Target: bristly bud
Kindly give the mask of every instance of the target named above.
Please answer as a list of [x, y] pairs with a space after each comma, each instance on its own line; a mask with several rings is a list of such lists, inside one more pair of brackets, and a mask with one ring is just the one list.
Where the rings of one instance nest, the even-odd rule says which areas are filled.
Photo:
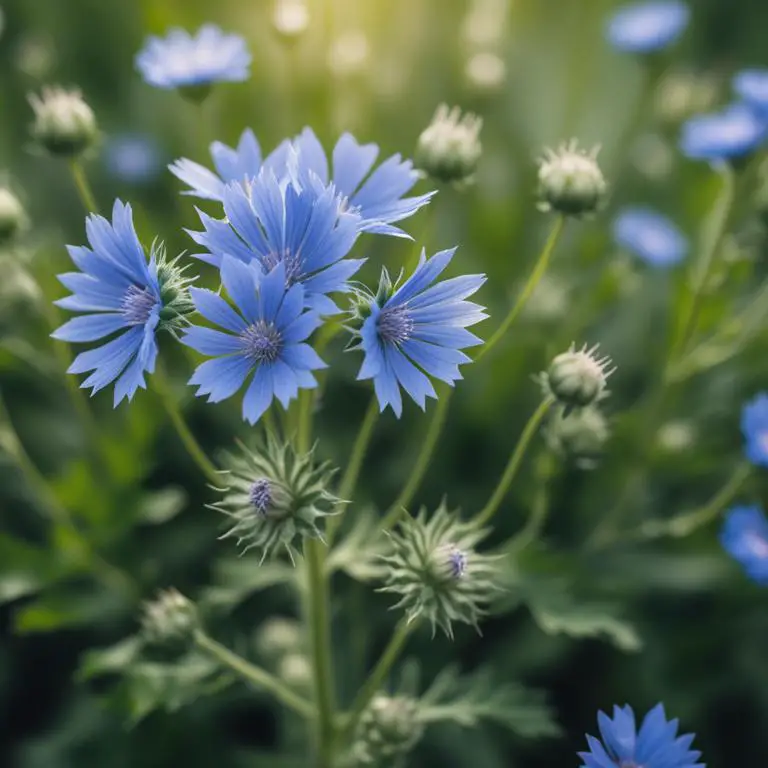
[[482, 152], [482, 148], [479, 136], [482, 125], [482, 119], [471, 113], [462, 114], [458, 106], [451, 109], [443, 103], [438, 108], [431, 123], [421, 134], [418, 141], [414, 159], [417, 167], [433, 178], [444, 183], [467, 184], [472, 183]]
[[557, 411], [549, 423], [546, 432], [546, 439], [551, 448], [565, 458], [570, 460], [580, 469], [591, 469], [595, 467], [602, 456], [605, 444], [609, 437], [609, 431], [605, 416], [595, 407], [589, 406], [565, 415], [563, 408]]
[[98, 131], [94, 113], [77, 90], [67, 90], [60, 88], [43, 88], [41, 97], [31, 93], [29, 100], [35, 114], [35, 121], [32, 127], [33, 138], [51, 155], [69, 158], [79, 156], [96, 142]]
[[347, 350], [355, 349], [360, 341], [360, 331], [365, 321], [371, 314], [371, 307], [374, 303], [380, 307], [392, 296], [399, 286], [404, 274], [402, 269], [394, 280], [387, 269], [383, 267], [381, 272], [377, 289], [374, 294], [365, 284], [352, 284], [351, 303], [348, 312], [348, 318], [344, 326], [347, 331], [351, 334], [352, 338], [347, 346]]
[[259, 654], [266, 659], [273, 661], [277, 660], [286, 655], [298, 652], [302, 646], [302, 640], [301, 625], [296, 620], [280, 617], [270, 617], [260, 625], [257, 631], [255, 641], [256, 648]]
[[8, 187], [0, 187], [0, 245], [4, 244], [12, 240], [26, 225], [27, 220], [25, 211], [17, 196]]
[[196, 277], [186, 277], [185, 272], [190, 265], [179, 266], [183, 253], [171, 260], [167, 259], [165, 247], [162, 243], [153, 243], [151, 250], [150, 267], [154, 264], [156, 268], [162, 303], [162, 308], [159, 315], [159, 329], [168, 330], [174, 333], [186, 324], [186, 317], [193, 312], [195, 308], [189, 293], [189, 286], [195, 281]]
[[546, 391], [565, 407], [565, 416], [572, 409], [582, 408], [598, 401], [607, 396], [606, 381], [614, 371], [609, 357], [598, 358], [595, 354], [599, 345], [587, 349], [586, 344], [578, 351], [572, 343], [568, 351], [556, 356], [545, 373], [541, 374], [540, 379]]
[[595, 212], [604, 201], [607, 193], [607, 185], [596, 159], [599, 151], [599, 146], [587, 152], [578, 148], [576, 140], [560, 146], [557, 151], [546, 149], [540, 163], [538, 176], [539, 184], [540, 209], [577, 217]]
[[438, 625], [449, 637], [453, 637], [452, 622], [457, 621], [470, 624], [476, 628], [496, 590], [494, 558], [477, 553], [474, 548], [485, 532], [460, 521], [456, 513], [450, 513], [444, 502], [428, 521], [425, 509], [415, 518], [406, 516], [401, 523], [398, 531], [389, 534], [392, 547], [391, 553], [383, 557], [388, 569], [385, 586], [379, 591], [399, 594], [400, 600], [393, 608], [404, 608], [409, 622], [423, 616], [432, 624], [433, 633]]
[[262, 561], [273, 554], [279, 547], [284, 547], [293, 561], [295, 539], [321, 537], [317, 524], [319, 519], [338, 512], [343, 502], [328, 490], [335, 471], [328, 463], [314, 465], [314, 451], [298, 454], [290, 444], [281, 444], [270, 434], [265, 443], [253, 450], [241, 445], [241, 454], [227, 456], [226, 471], [222, 475], [227, 484], [218, 490], [224, 498], [210, 506], [231, 518], [235, 523], [221, 538], [235, 537], [245, 552], [253, 548], [260, 552]]
[[425, 727], [419, 716], [419, 702], [404, 696], [389, 697], [383, 694], [377, 694], [362, 715], [355, 733], [352, 750], [351, 768], [397, 768], [416, 745], [423, 735]]
[[188, 599], [174, 588], [161, 591], [153, 601], [145, 603], [141, 621], [143, 639], [149, 645], [182, 651], [193, 643], [195, 634], [200, 627], [200, 620], [196, 606]]

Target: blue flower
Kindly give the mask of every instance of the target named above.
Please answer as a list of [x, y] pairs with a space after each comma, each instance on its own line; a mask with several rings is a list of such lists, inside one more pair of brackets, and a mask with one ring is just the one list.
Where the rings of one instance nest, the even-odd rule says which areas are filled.
[[760, 466], [768, 467], [768, 394], [762, 393], [744, 405], [741, 416], [741, 430], [746, 442], [745, 449], [745, 455], [752, 464]]
[[124, 134], [108, 137], [104, 149], [104, 162], [109, 173], [120, 180], [132, 184], [138, 184], [146, 182], [157, 176], [161, 167], [161, 156], [159, 148], [151, 137], [143, 135]]
[[185, 330], [182, 342], [203, 354], [214, 358], [203, 363], [196, 369], [189, 383], [198, 386], [197, 396], [208, 395], [208, 402], [219, 402], [230, 397], [241, 388], [248, 377], [253, 374], [243, 399], [242, 410], [244, 419], [253, 424], [260, 418], [276, 396], [285, 409], [297, 395], [299, 389], [311, 389], [318, 385], [311, 371], [327, 367], [305, 340], [322, 322], [315, 311], [305, 311], [304, 288], [298, 283], [286, 289], [285, 263], [279, 262], [266, 276], [255, 265], [247, 265], [231, 257], [224, 257], [221, 268], [221, 282], [235, 305], [235, 310], [218, 294], [205, 289], [190, 289], [194, 305], [203, 317], [221, 327], [223, 331], [193, 325]]
[[741, 157], [757, 149], [768, 135], [768, 121], [762, 118], [746, 104], [736, 103], [728, 106], [718, 113], [694, 116], [683, 125], [680, 145], [683, 153], [691, 159], [718, 161]]
[[148, 84], [158, 88], [167, 89], [204, 87], [220, 82], [240, 82], [248, 79], [251, 56], [242, 37], [234, 34], [225, 34], [218, 26], [207, 24], [201, 27], [195, 36], [179, 28], [171, 29], [165, 38], [150, 36], [136, 58], [136, 67]]
[[280, 177], [284, 175], [288, 160], [288, 154], [291, 144], [288, 140], [283, 141], [267, 158], [263, 160], [260, 146], [252, 130], [247, 129], [242, 132], [236, 149], [217, 141], [210, 144], [210, 152], [216, 173], [193, 161], [183, 158], [175, 161], [169, 168], [174, 175], [189, 186], [182, 194], [223, 202], [226, 186], [232, 182], [240, 182], [244, 184], [256, 177], [264, 166], [270, 168]]
[[399, 418], [402, 411], [401, 386], [423, 410], [426, 397], [437, 397], [427, 374], [450, 384], [462, 378], [458, 366], [471, 360], [461, 349], [483, 343], [480, 339], [465, 328], [487, 318], [481, 306], [464, 300], [478, 290], [485, 280], [485, 275], [471, 275], [454, 278], [432, 285], [448, 265], [456, 248], [439, 252], [427, 261], [423, 250], [417, 268], [408, 280], [386, 299], [381, 295], [387, 293], [388, 279], [385, 272], [377, 297], [366, 300], [364, 311], [367, 315], [360, 331], [360, 347], [365, 355], [357, 379], [372, 379], [381, 410], [389, 405]]
[[92, 387], [94, 393], [116, 380], [114, 399], [115, 406], [125, 398], [131, 400], [137, 388], [145, 388], [144, 372], [153, 373], [158, 349], [155, 337], [158, 327], [173, 326], [185, 312], [187, 299], [183, 283], [173, 265], [165, 263], [159, 250], [153, 247], [148, 264], [145, 252], [139, 241], [133, 224], [131, 206], [116, 199], [111, 222], [96, 214], [86, 218], [86, 232], [91, 247], [68, 246], [69, 255], [80, 271], [59, 275], [59, 279], [73, 294], [56, 302], [62, 308], [85, 313], [68, 321], [52, 334], [54, 338], [70, 342], [91, 342], [115, 335], [107, 343], [78, 355], [69, 369], [69, 373], [94, 372], [83, 382], [82, 387]]
[[684, 31], [689, 23], [690, 11], [686, 4], [677, 0], [650, 0], [621, 7], [609, 19], [606, 29], [606, 37], [612, 46], [621, 51], [633, 53], [650, 53], [664, 48], [676, 41]]
[[768, 69], [752, 69], [741, 71], [734, 76], [733, 83], [733, 88], [737, 95], [744, 101], [758, 111], [764, 114], [768, 111]]
[[731, 556], [741, 564], [749, 577], [759, 584], [768, 585], [768, 520], [761, 509], [755, 506], [738, 506], [728, 510], [720, 536], [721, 545]]
[[317, 177], [309, 176], [301, 184], [293, 174], [279, 181], [271, 168], [264, 168], [254, 180], [246, 184], [232, 183], [225, 188], [223, 199], [227, 220], [218, 220], [199, 212], [205, 232], [189, 232], [194, 240], [205, 247], [209, 253], [198, 254], [199, 258], [220, 267], [224, 255], [232, 256], [247, 264], [255, 261], [266, 272], [279, 263], [284, 263], [287, 286], [299, 283], [303, 285], [306, 305], [324, 315], [336, 314], [341, 310], [327, 294], [348, 291], [348, 279], [360, 268], [364, 260], [345, 259], [358, 235], [358, 216], [343, 210], [343, 199], [337, 195], [333, 186], [324, 186]]
[[667, 721], [663, 705], [658, 703], [645, 717], [638, 733], [636, 726], [634, 712], [628, 704], [623, 707], [614, 706], [612, 719], [600, 710], [598, 714], [598, 723], [602, 741], [587, 734], [590, 751], [579, 753], [584, 768], [706, 768], [698, 762], [701, 752], [690, 749], [694, 734], [677, 736], [678, 719]]
[[669, 219], [650, 209], [641, 207], [630, 207], [620, 212], [613, 225], [613, 235], [617, 244], [653, 266], [670, 266], [678, 263], [684, 258], [688, 250], [688, 241], [680, 231]]

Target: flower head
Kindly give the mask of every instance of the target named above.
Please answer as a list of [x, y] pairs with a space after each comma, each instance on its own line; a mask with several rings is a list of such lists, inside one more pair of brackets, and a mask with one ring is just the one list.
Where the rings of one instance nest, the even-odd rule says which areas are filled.
[[82, 384], [96, 392], [116, 380], [114, 399], [115, 406], [125, 398], [131, 400], [138, 387], [145, 388], [144, 373], [153, 373], [158, 350], [155, 337], [158, 330], [165, 329], [175, 332], [184, 323], [183, 319], [192, 309], [187, 290], [190, 281], [184, 277], [175, 260], [166, 261], [162, 245], [153, 245], [148, 263], [144, 249], [139, 241], [133, 224], [131, 206], [115, 200], [111, 223], [99, 215], [90, 215], [86, 220], [86, 230], [90, 247], [68, 246], [69, 255], [80, 271], [59, 275], [59, 280], [74, 294], [55, 302], [60, 306], [83, 314], [67, 322], [52, 334], [53, 338], [71, 342], [90, 342], [112, 337], [107, 343], [78, 355], [69, 369], [69, 373], [93, 372]]
[[606, 36], [610, 44], [619, 51], [634, 53], [650, 53], [664, 48], [675, 42], [685, 30], [689, 22], [690, 12], [688, 5], [680, 0], [650, 0], [620, 7], [609, 19], [606, 29]]
[[438, 108], [430, 124], [420, 135], [415, 155], [418, 167], [435, 179], [447, 183], [467, 183], [472, 181], [482, 153], [479, 135], [482, 125], [482, 119], [471, 113], [462, 114], [458, 106], [451, 109], [443, 103]]
[[400, 766], [403, 758], [411, 752], [424, 734], [425, 724], [421, 717], [419, 701], [403, 695], [389, 696], [379, 692], [372, 700], [363, 713], [355, 732], [351, 751], [352, 763], [356, 768], [372, 768]]
[[[317, 464], [312, 451], [305, 453], [297, 453], [290, 444], [282, 444], [270, 436], [266, 443], [251, 450], [243, 446], [241, 453], [229, 455], [226, 460], [226, 472], [222, 474], [225, 484], [219, 491], [223, 497], [211, 506], [229, 517], [234, 522], [223, 538], [235, 537], [245, 552], [252, 548], [261, 553], [262, 561], [283, 546], [293, 558], [295, 538], [320, 537], [317, 524], [320, 519], [338, 511], [342, 502], [328, 490], [335, 470], [327, 463]], [[255, 497], [254, 488], [269, 489]]]
[[548, 148], [540, 162], [538, 177], [539, 183], [540, 210], [554, 211], [564, 215], [579, 216], [595, 212], [604, 201], [607, 191], [607, 185], [597, 162], [598, 146], [587, 152], [578, 148], [576, 141], [572, 141], [560, 146], [556, 152]]
[[29, 100], [35, 114], [35, 121], [31, 129], [34, 140], [44, 149], [53, 156], [73, 157], [81, 154], [95, 142], [98, 133], [95, 115], [79, 91], [59, 88], [44, 88], [41, 97], [31, 93]]
[[372, 379], [381, 409], [389, 405], [398, 417], [402, 414], [401, 386], [423, 410], [426, 397], [437, 397], [428, 375], [452, 385], [462, 378], [458, 366], [471, 360], [460, 350], [483, 342], [465, 328], [487, 318], [482, 306], [465, 300], [485, 282], [485, 275], [471, 275], [454, 278], [432, 285], [449, 263], [456, 249], [439, 252], [428, 260], [423, 250], [418, 265], [411, 277], [393, 292], [385, 271], [377, 296], [360, 295], [361, 312], [365, 317], [359, 332], [359, 346], [365, 356], [357, 379]]
[[[195, 371], [189, 383], [198, 386], [197, 396], [208, 395], [208, 402], [219, 402], [234, 395], [252, 375], [242, 403], [243, 418], [254, 425], [276, 397], [285, 408], [297, 395], [299, 389], [314, 388], [317, 383], [311, 371], [327, 367], [305, 340], [322, 323], [317, 313], [305, 310], [304, 288], [298, 283], [286, 289], [286, 268], [281, 261], [267, 274], [226, 255], [221, 264], [221, 282], [234, 303], [235, 309], [219, 295], [206, 289], [191, 289], [191, 297], [198, 312], [206, 319], [224, 329], [220, 330], [193, 325], [185, 329], [182, 342], [212, 359], [201, 364]], [[253, 503], [269, 508], [271, 487], [253, 488]]]
[[606, 381], [613, 371], [609, 357], [598, 358], [595, 353], [598, 349], [597, 345], [588, 350], [586, 344], [579, 350], [572, 344], [568, 351], [556, 356], [545, 373], [541, 377], [545, 389], [568, 410], [582, 408], [598, 401], [606, 396]]
[[749, 461], [756, 465], [768, 467], [768, 394], [762, 393], [744, 405], [741, 416], [741, 430], [746, 442], [745, 453]]
[[693, 117], [683, 125], [680, 144], [683, 154], [694, 160], [718, 161], [736, 159], [751, 153], [761, 145], [768, 135], [768, 120], [760, 116], [756, 110], [743, 103], [736, 103], [728, 106], [719, 112]]
[[688, 250], [688, 241], [680, 231], [669, 219], [650, 209], [641, 207], [630, 207], [621, 211], [613, 224], [613, 238], [619, 246], [629, 251], [651, 265], [661, 267], [671, 266], [680, 262], [685, 256]]
[[333, 186], [326, 186], [315, 176], [307, 177], [301, 184], [294, 174], [279, 181], [271, 169], [264, 168], [258, 177], [244, 186], [238, 183], [229, 184], [224, 191], [224, 210], [227, 220], [216, 220], [200, 212], [205, 232], [190, 232], [191, 236], [209, 252], [198, 257], [219, 267], [227, 254], [246, 264], [254, 264], [263, 271], [269, 271], [279, 264], [283, 265], [286, 287], [302, 285], [305, 304], [326, 316], [341, 311], [327, 294], [348, 291], [348, 279], [362, 266], [363, 260], [345, 259], [358, 235], [358, 222], [355, 214], [343, 210], [343, 199], [338, 196]]
[[586, 735], [590, 751], [578, 753], [584, 768], [706, 768], [698, 762], [701, 752], [689, 749], [694, 739], [694, 734], [677, 736], [678, 719], [668, 721], [662, 704], [658, 704], [645, 715], [638, 733], [633, 710], [628, 704], [623, 707], [614, 706], [613, 719], [601, 711], [598, 714], [598, 723], [602, 741], [592, 736]]
[[226, 34], [218, 26], [206, 24], [193, 36], [184, 30], [176, 28], [170, 30], [165, 38], [150, 36], [136, 58], [136, 67], [149, 85], [163, 89], [181, 89], [203, 96], [213, 84], [220, 82], [240, 82], [248, 79], [251, 56], [242, 37], [234, 34]]
[[132, 184], [139, 184], [149, 181], [158, 175], [161, 168], [161, 154], [159, 148], [155, 142], [149, 135], [131, 134], [123, 134], [108, 137], [104, 147], [104, 159], [105, 165], [110, 175], [124, 182]]
[[736, 94], [745, 102], [759, 112], [764, 113], [768, 112], [768, 69], [749, 69], [738, 72], [733, 79], [733, 88]]
[[176, 589], [171, 588], [160, 592], [154, 600], [145, 604], [141, 621], [142, 627], [142, 638], [150, 645], [163, 646], [174, 646], [182, 648], [191, 644], [195, 632], [200, 626], [200, 620], [196, 606]]
[[19, 199], [8, 187], [0, 186], [0, 244], [6, 243], [11, 240], [26, 226], [27, 220], [26, 212]]
[[760, 585], [768, 585], [768, 520], [762, 510], [755, 506], [738, 506], [728, 510], [720, 535], [721, 544], [727, 552], [742, 565], [748, 576]]

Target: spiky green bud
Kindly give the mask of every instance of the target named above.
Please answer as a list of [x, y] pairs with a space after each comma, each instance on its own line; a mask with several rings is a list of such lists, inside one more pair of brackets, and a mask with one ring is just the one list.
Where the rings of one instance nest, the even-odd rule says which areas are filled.
[[552, 211], [565, 215], [580, 216], [595, 212], [604, 201], [607, 193], [607, 185], [596, 159], [600, 147], [587, 151], [579, 149], [576, 140], [562, 145], [555, 151], [547, 149], [540, 161], [539, 174], [539, 209], [546, 211]]
[[588, 350], [585, 344], [579, 351], [572, 344], [568, 351], [555, 357], [546, 372], [540, 377], [545, 390], [564, 406], [567, 414], [573, 409], [582, 408], [603, 399], [607, 394], [606, 383], [609, 376], [613, 373], [614, 369], [610, 368], [611, 362], [609, 357], [598, 358], [595, 354], [598, 348], [597, 344]]
[[200, 620], [196, 606], [176, 589], [172, 588], [159, 592], [155, 599], [145, 603], [141, 621], [141, 633], [145, 642], [149, 645], [182, 651], [193, 643], [195, 633], [200, 627]]
[[152, 244], [150, 263], [156, 265], [158, 281], [162, 303], [162, 308], [159, 315], [159, 329], [175, 333], [186, 324], [186, 317], [196, 310], [190, 296], [189, 287], [197, 279], [184, 275], [189, 265], [180, 266], [180, 262], [183, 253], [169, 260], [163, 242], [156, 242]]
[[479, 136], [482, 125], [482, 119], [471, 113], [462, 113], [458, 107], [450, 108], [443, 103], [438, 108], [430, 124], [420, 135], [415, 153], [415, 165], [433, 178], [444, 183], [465, 184], [472, 182], [482, 153], [482, 147]]
[[396, 532], [390, 533], [391, 552], [383, 557], [387, 569], [386, 584], [379, 591], [398, 594], [401, 600], [393, 607], [404, 609], [409, 621], [422, 617], [430, 622], [434, 631], [438, 625], [449, 638], [453, 636], [452, 623], [456, 621], [470, 624], [476, 627], [496, 589], [494, 558], [476, 552], [474, 546], [484, 537], [484, 531], [459, 520], [457, 512], [449, 512], [444, 502], [431, 518], [427, 519], [426, 510], [422, 509], [416, 518], [405, 517]]
[[8, 242], [14, 238], [26, 225], [26, 213], [21, 203], [18, 198], [11, 190], [6, 187], [0, 187], [0, 245]]
[[322, 536], [317, 526], [319, 519], [338, 512], [342, 502], [328, 490], [335, 471], [328, 463], [315, 465], [314, 450], [304, 453], [296, 452], [290, 444], [278, 442], [271, 434], [264, 443], [252, 449], [242, 445], [240, 454], [230, 454], [225, 460], [224, 487], [216, 489], [222, 494], [222, 499], [210, 506], [230, 517], [234, 523], [222, 538], [235, 537], [244, 552], [253, 549], [261, 553], [261, 561], [270, 556], [279, 548], [284, 547], [293, 560], [295, 539], [316, 538]]
[[35, 121], [31, 129], [33, 137], [39, 145], [51, 155], [72, 158], [80, 155], [93, 145], [97, 137], [98, 132], [95, 115], [79, 91], [54, 87], [43, 89], [41, 96], [30, 94], [29, 100], [35, 114]]
[[562, 409], [558, 410], [550, 421], [546, 431], [546, 438], [551, 448], [561, 455], [570, 460], [580, 469], [593, 469], [601, 457], [609, 435], [609, 430], [605, 417], [596, 407], [588, 406], [566, 415]]

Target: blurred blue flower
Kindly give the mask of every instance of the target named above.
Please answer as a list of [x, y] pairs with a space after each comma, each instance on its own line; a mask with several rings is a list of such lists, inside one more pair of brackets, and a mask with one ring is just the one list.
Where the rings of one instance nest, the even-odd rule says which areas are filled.
[[743, 406], [741, 417], [741, 430], [746, 442], [745, 449], [745, 454], [749, 461], [755, 465], [768, 467], [768, 394], [762, 392]]
[[768, 112], [768, 69], [752, 69], [740, 71], [736, 74], [733, 80], [733, 88], [737, 95], [744, 101], [758, 111], [762, 113]]
[[729, 554], [742, 565], [746, 573], [753, 581], [764, 585], [768, 584], [768, 520], [761, 509], [755, 506], [736, 506], [727, 512], [720, 536], [721, 544]]
[[680, 231], [669, 219], [649, 208], [631, 207], [621, 211], [615, 220], [613, 226], [613, 235], [617, 244], [652, 265], [662, 267], [677, 264], [684, 258], [688, 250], [688, 241]]
[[620, 7], [609, 19], [606, 28], [606, 36], [610, 44], [618, 50], [633, 53], [648, 53], [665, 48], [679, 38], [689, 24], [690, 12], [687, 4], [678, 0], [650, 0]]
[[149, 85], [164, 89], [189, 88], [207, 86], [220, 82], [241, 82], [248, 78], [251, 58], [244, 39], [238, 35], [225, 33], [215, 25], [207, 24], [202, 26], [194, 36], [179, 28], [171, 29], [165, 38], [150, 36], [136, 58], [136, 67]]
[[[429, 202], [435, 191], [418, 196], [403, 197], [421, 177], [410, 161], [402, 161], [399, 155], [392, 156], [371, 172], [379, 150], [375, 144], [360, 145], [352, 135], [346, 133], [340, 137], [333, 150], [333, 176], [330, 181], [346, 200], [346, 206], [358, 215], [360, 231], [407, 237], [406, 233], [391, 224], [409, 217]], [[263, 162], [259, 145], [252, 131], [246, 129], [241, 136], [237, 150], [215, 141], [210, 147], [216, 173], [188, 159], [177, 160], [169, 169], [191, 188], [184, 193], [206, 199], [223, 200], [225, 184], [236, 181], [244, 182], [258, 175], [263, 165], [272, 169], [279, 178], [285, 173], [289, 156], [289, 142], [283, 142]], [[300, 181], [306, 184], [309, 174], [316, 176], [325, 184], [329, 184], [329, 169], [325, 151], [312, 130], [307, 127], [292, 143], [298, 154], [297, 168]]]
[[668, 721], [662, 704], [657, 704], [645, 717], [638, 733], [633, 710], [628, 704], [623, 707], [614, 706], [612, 719], [601, 710], [598, 714], [598, 723], [602, 741], [587, 734], [590, 751], [578, 753], [583, 762], [582, 768], [706, 768], [698, 762], [701, 752], [689, 749], [694, 739], [693, 733], [677, 737], [678, 719]]
[[318, 385], [311, 371], [327, 367], [305, 340], [322, 322], [315, 311], [305, 311], [304, 288], [298, 283], [286, 289], [285, 262], [279, 262], [265, 275], [254, 265], [247, 265], [236, 259], [224, 256], [221, 267], [221, 282], [235, 305], [235, 310], [217, 293], [204, 289], [191, 289], [192, 300], [202, 317], [221, 327], [224, 331], [193, 325], [186, 329], [181, 341], [199, 352], [214, 358], [201, 364], [195, 371], [189, 383], [198, 386], [197, 396], [208, 395], [208, 402], [218, 402], [230, 397], [241, 388], [248, 377], [253, 374], [243, 399], [242, 410], [244, 419], [254, 425], [276, 397], [285, 408], [297, 395], [299, 389], [311, 389]]
[[148, 262], [133, 225], [131, 206], [115, 200], [111, 223], [99, 215], [90, 215], [86, 220], [86, 232], [91, 247], [68, 246], [69, 255], [80, 271], [59, 275], [59, 281], [74, 294], [55, 303], [66, 309], [86, 313], [67, 322], [52, 334], [54, 338], [70, 342], [91, 342], [119, 333], [115, 338], [103, 345], [78, 355], [67, 372], [75, 374], [94, 371], [81, 386], [92, 387], [95, 393], [117, 379], [114, 395], [115, 406], [125, 398], [131, 400], [138, 387], [145, 387], [144, 372], [154, 372], [157, 349], [155, 337], [164, 303], [161, 293], [156, 252], [154, 247]]
[[[462, 378], [458, 365], [472, 361], [461, 349], [483, 343], [480, 339], [465, 328], [487, 318], [482, 306], [463, 300], [476, 292], [486, 279], [484, 275], [471, 275], [454, 278], [432, 285], [448, 265], [456, 249], [438, 252], [428, 260], [423, 250], [418, 265], [411, 277], [384, 301], [382, 294], [386, 292], [380, 288], [376, 298], [366, 301], [366, 318], [361, 328], [359, 346], [365, 354], [357, 379], [372, 379], [381, 410], [389, 405], [399, 418], [402, 411], [401, 386], [423, 410], [426, 396], [435, 398], [436, 394], [426, 373], [451, 385]], [[389, 286], [386, 273], [381, 285]]]
[[299, 282], [303, 286], [306, 305], [324, 315], [335, 314], [341, 310], [327, 294], [348, 291], [348, 279], [360, 268], [364, 260], [345, 259], [358, 236], [358, 216], [343, 209], [343, 200], [332, 186], [326, 186], [315, 176], [307, 176], [300, 184], [293, 171], [280, 182], [270, 168], [264, 168], [255, 179], [246, 184], [232, 183], [225, 188], [223, 199], [226, 220], [217, 220], [199, 211], [204, 231], [189, 233], [197, 243], [205, 247], [209, 253], [196, 254], [203, 260], [220, 267], [224, 255], [230, 255], [247, 264], [255, 261], [265, 272], [284, 262], [287, 287]]
[[742, 103], [736, 103], [728, 106], [720, 112], [696, 116], [690, 119], [683, 125], [680, 144], [683, 154], [692, 159], [718, 161], [741, 157], [757, 149], [768, 135], [768, 122], [747, 105]]
[[104, 147], [104, 160], [106, 168], [111, 175], [126, 183], [137, 184], [149, 181], [157, 176], [161, 168], [161, 153], [157, 144], [151, 136], [136, 134], [122, 134], [108, 137]]

